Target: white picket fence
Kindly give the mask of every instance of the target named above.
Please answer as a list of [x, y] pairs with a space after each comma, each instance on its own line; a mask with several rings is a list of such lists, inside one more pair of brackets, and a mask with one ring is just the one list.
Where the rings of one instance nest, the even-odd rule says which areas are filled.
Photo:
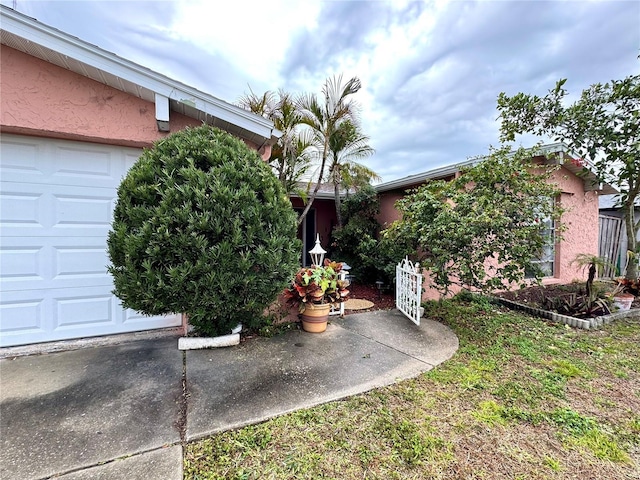
[[420, 325], [421, 310], [422, 286], [423, 277], [420, 271], [419, 263], [413, 264], [408, 258], [404, 258], [396, 267], [396, 307], [411, 320], [417, 325]]

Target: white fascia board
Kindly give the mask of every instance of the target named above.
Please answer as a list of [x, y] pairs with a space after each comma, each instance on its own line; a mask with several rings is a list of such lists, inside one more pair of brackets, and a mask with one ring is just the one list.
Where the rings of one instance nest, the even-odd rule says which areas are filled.
[[216, 98], [121, 57], [44, 24], [2, 5], [0, 11], [2, 20], [1, 29], [73, 59], [131, 82], [162, 96], [180, 101], [184, 99], [195, 101], [196, 108], [219, 119], [235, 125], [267, 139], [277, 135], [272, 123], [266, 119]]
[[453, 165], [449, 165], [437, 168], [421, 173], [412, 175], [380, 184], [374, 186], [375, 190], [380, 192], [398, 189], [405, 188], [422, 183], [428, 180], [442, 178], [453, 175], [465, 167], [472, 166], [481, 159], [473, 158], [466, 161]]

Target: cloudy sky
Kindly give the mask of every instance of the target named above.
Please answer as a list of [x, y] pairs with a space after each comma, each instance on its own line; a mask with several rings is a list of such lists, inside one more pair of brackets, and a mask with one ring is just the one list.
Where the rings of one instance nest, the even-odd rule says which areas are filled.
[[487, 153], [489, 145], [498, 145], [496, 98], [500, 92], [545, 94], [561, 78], [569, 78], [566, 86], [573, 101], [589, 85], [640, 73], [640, 0], [608, 1], [358, 1], [268, 0], [59, 1], [0, 0], [9, 6], [40, 21], [234, 104], [250, 88], [257, 93], [282, 88], [291, 92], [320, 92], [323, 81], [332, 75], [358, 76], [364, 86], [355, 97], [362, 105], [363, 128], [377, 154], [364, 162], [388, 181]]

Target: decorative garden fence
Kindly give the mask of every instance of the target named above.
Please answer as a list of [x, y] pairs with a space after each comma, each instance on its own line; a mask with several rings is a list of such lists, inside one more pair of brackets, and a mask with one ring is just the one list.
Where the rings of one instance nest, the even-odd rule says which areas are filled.
[[421, 310], [422, 284], [423, 279], [418, 262], [414, 264], [405, 257], [396, 267], [396, 307], [411, 320], [417, 325], [420, 325]]

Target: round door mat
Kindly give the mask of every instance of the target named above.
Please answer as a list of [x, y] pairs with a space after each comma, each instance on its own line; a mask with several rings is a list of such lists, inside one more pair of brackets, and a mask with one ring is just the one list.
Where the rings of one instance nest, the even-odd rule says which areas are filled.
[[350, 310], [360, 310], [372, 308], [374, 305], [374, 303], [370, 301], [361, 299], [348, 299], [345, 303], [345, 309]]

